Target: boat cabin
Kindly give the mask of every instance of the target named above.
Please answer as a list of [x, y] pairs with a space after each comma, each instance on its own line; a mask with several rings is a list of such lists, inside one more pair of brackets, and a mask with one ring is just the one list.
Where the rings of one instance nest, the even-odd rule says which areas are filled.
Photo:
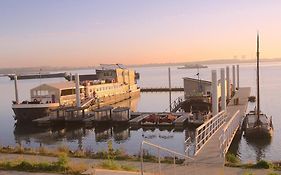
[[194, 78], [185, 77], [183, 78], [184, 82], [184, 92], [185, 98], [189, 97], [190, 96], [196, 96], [200, 94], [201, 95], [210, 95], [211, 93], [211, 83], [210, 81], [194, 79]]
[[[73, 82], [59, 82], [61, 83], [57, 83], [43, 84], [38, 86], [30, 90], [31, 97], [31, 101], [43, 103], [60, 103], [60, 105], [70, 105], [75, 103], [76, 97], [75, 88], [76, 90], [75, 83]], [[82, 100], [84, 97], [84, 87], [80, 85], [80, 94]]]

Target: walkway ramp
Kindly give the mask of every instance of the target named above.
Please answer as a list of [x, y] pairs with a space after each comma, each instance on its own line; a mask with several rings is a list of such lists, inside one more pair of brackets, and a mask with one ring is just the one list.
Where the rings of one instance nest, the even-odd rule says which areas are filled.
[[[249, 86], [244, 88], [240, 88], [230, 102], [227, 107], [226, 114], [225, 122], [211, 137], [202, 148], [196, 155], [194, 158], [196, 163], [209, 165], [210, 167], [214, 164], [222, 165], [224, 161], [222, 155], [222, 150], [220, 147], [220, 138], [223, 132], [224, 127], [226, 126], [233, 117], [238, 117], [243, 118], [241, 117], [245, 115], [247, 108], [248, 102], [248, 98], [250, 94], [250, 90]], [[234, 105], [234, 99], [236, 99], [238, 97], [239, 101], [238, 105]], [[237, 115], [234, 114], [238, 111]]]
[[86, 99], [82, 101], [81, 106], [82, 107], [90, 106], [93, 100], [94, 102], [95, 98], [91, 97], [90, 98], [86, 98]]

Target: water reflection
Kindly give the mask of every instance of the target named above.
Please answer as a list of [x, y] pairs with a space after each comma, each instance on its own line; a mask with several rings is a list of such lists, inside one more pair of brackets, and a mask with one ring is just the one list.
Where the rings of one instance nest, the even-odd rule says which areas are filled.
[[271, 143], [271, 137], [264, 138], [260, 139], [253, 139], [246, 137], [245, 136], [246, 141], [250, 147], [251, 147], [253, 151], [254, 150], [256, 154], [255, 153], [256, 157], [256, 161], [257, 161], [261, 160], [265, 158], [265, 155], [267, 148]]
[[[91, 150], [96, 151], [100, 150], [99, 145], [102, 145], [102, 148], [106, 148], [107, 143], [108, 139], [113, 141], [114, 145], [118, 145], [127, 150], [134, 149], [128, 153], [131, 154], [137, 154], [139, 150], [135, 145], [140, 145], [141, 140], [146, 140], [163, 145], [169, 148], [179, 152], [183, 153], [184, 149], [184, 141], [193, 134], [190, 133], [194, 132], [187, 129], [182, 129], [182, 131], [175, 130], [171, 127], [165, 127], [157, 128], [153, 127], [135, 128], [131, 128], [128, 124], [117, 126], [112, 124], [102, 125], [99, 124], [90, 126], [78, 125], [47, 126], [38, 126], [34, 124], [30, 125], [26, 125], [16, 124], [14, 130], [14, 136], [16, 143], [26, 146], [35, 147], [43, 145], [49, 147], [53, 147], [53, 145], [59, 145], [62, 143], [75, 143], [71, 145], [67, 145], [72, 149], [76, 149], [89, 148], [89, 144]], [[95, 138], [90, 143], [86, 143], [90, 138]], [[178, 146], [180, 142], [182, 145]]]

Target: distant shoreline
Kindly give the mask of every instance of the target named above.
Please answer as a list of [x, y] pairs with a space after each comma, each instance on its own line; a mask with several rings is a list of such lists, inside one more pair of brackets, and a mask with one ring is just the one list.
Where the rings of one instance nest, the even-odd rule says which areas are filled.
[[[53, 67], [49, 66], [51, 67], [26, 67], [6, 68], [0, 68], [0, 77], [4, 76], [8, 74], [25, 74], [39, 72], [64, 72], [76, 70], [94, 69], [98, 67], [99, 66], [89, 66], [69, 67]], [[185, 62], [169, 63], [160, 63], [142, 64], [138, 64], [126, 65], [126, 66], [131, 68], [146, 67], [153, 67], [172, 66], [182, 66], [186, 64], [202, 64], [206, 65], [219, 64], [230, 64], [249, 63], [253, 63], [257, 60], [253, 59], [242, 60], [240, 59], [222, 59], [218, 60], [214, 60], [196, 61]], [[262, 59], [261, 62], [281, 62], [281, 58], [275, 58], [273, 59]]]

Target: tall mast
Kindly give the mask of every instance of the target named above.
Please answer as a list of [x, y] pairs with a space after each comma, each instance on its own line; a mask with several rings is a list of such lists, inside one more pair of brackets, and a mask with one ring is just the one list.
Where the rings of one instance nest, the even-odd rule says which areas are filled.
[[260, 118], [260, 95], [259, 80], [259, 33], [257, 33], [257, 54], [256, 52], [257, 56], [257, 111], [258, 121]]

